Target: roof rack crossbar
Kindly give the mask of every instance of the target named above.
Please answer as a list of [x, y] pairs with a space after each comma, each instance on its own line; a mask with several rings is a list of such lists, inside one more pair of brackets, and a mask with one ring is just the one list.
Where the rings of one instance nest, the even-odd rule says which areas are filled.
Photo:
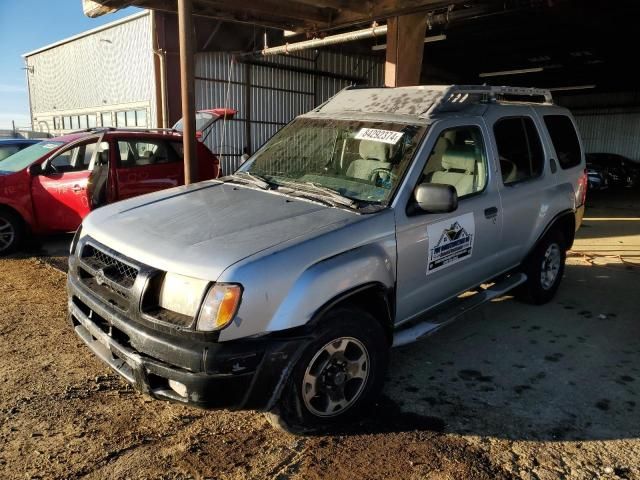
[[[550, 91], [546, 89], [520, 87], [498, 86], [468, 85], [453, 85], [446, 89], [442, 95], [425, 113], [429, 114], [441, 111], [449, 111], [461, 108], [470, 104], [487, 103], [501, 101], [515, 101], [504, 97], [521, 97], [520, 101], [525, 101], [538, 104], [553, 105], [553, 99]], [[536, 102], [535, 98], [544, 99]]]

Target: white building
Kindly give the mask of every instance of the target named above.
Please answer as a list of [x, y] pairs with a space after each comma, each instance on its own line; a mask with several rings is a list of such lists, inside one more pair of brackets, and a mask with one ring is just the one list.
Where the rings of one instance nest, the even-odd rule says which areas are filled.
[[23, 55], [26, 63], [32, 123], [34, 130], [58, 134], [70, 131], [99, 126], [155, 127], [158, 123], [150, 18], [149, 11], [144, 11], [41, 48]]

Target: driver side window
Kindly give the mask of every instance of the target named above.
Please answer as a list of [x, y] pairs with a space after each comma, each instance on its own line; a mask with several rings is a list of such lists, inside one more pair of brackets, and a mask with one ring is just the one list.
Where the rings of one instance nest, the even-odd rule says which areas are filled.
[[56, 173], [62, 173], [87, 170], [92, 168], [91, 162], [96, 146], [96, 141], [89, 143], [80, 145], [64, 151], [54, 157], [50, 160], [49, 164]]
[[485, 146], [480, 128], [476, 126], [463, 126], [447, 129], [441, 132], [429, 156], [421, 176], [420, 183], [434, 183], [451, 185], [456, 188], [458, 198], [463, 198], [474, 194], [483, 191], [487, 182], [487, 162]]

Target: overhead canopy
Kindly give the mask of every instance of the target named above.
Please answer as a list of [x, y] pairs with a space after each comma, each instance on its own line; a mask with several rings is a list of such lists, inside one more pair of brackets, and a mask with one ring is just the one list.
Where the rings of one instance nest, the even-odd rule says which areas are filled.
[[[395, 16], [413, 13], [465, 2], [461, 0], [385, 0], [373, 1], [351, 0], [193, 0], [193, 15], [297, 31], [322, 31], [382, 20]], [[83, 8], [86, 16], [93, 17], [131, 6], [176, 13], [177, 5], [176, 0], [83, 0]]]

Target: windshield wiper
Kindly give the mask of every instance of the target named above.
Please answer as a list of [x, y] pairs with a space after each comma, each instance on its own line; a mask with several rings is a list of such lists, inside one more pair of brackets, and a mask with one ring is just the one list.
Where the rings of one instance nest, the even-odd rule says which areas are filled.
[[357, 207], [358, 203], [354, 200], [341, 194], [336, 190], [326, 187], [318, 185], [312, 182], [296, 183], [298, 182], [287, 182], [278, 189], [282, 191], [283, 186], [294, 191], [298, 191], [320, 197], [323, 199], [328, 200], [335, 204], [345, 206], [352, 208]]
[[270, 190], [274, 186], [264, 178], [249, 172], [241, 171], [224, 177], [236, 181], [247, 182], [253, 185], [255, 185], [264, 190]]

